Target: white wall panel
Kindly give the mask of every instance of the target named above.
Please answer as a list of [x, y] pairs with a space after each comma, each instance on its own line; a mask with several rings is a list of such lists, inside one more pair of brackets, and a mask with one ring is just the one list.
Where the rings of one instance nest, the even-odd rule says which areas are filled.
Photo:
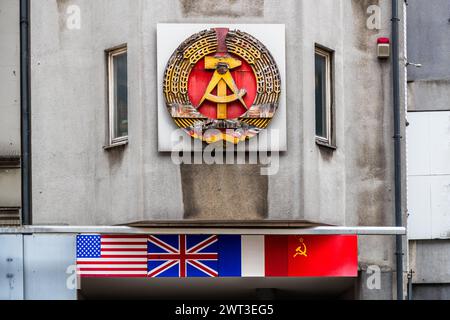
[[24, 295], [23, 288], [23, 236], [21, 235], [0, 235], [0, 300], [22, 300]]
[[450, 175], [438, 175], [436, 176], [432, 176], [430, 185], [431, 189], [431, 202], [432, 224], [432, 238], [450, 238]]
[[430, 176], [410, 176], [408, 180], [408, 235], [410, 239], [430, 239], [432, 232], [431, 200], [431, 195]]
[[408, 166], [408, 233], [410, 239], [450, 238], [450, 112], [444, 111], [440, 112], [413, 112], [408, 114], [409, 126], [407, 132], [407, 144], [408, 152], [407, 156]]
[[430, 174], [430, 148], [429, 144], [430, 136], [430, 117], [429, 113], [419, 112], [408, 113], [409, 126], [407, 128], [407, 145], [408, 167], [408, 175], [425, 175]]
[[75, 278], [74, 274], [75, 270], [76, 256], [76, 241], [74, 235], [24, 235], [24, 266], [25, 272], [24, 276], [25, 284], [25, 299], [29, 300], [40, 299], [56, 299], [73, 300], [77, 298], [76, 286], [72, 286]]
[[430, 147], [431, 174], [450, 174], [450, 112], [430, 112], [430, 138], [428, 142]]

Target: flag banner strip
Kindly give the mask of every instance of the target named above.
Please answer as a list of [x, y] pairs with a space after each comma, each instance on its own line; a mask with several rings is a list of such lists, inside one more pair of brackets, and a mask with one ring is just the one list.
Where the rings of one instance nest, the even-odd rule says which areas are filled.
[[182, 234], [152, 235], [117, 235], [79, 234], [77, 238], [77, 273], [82, 277], [233, 277], [356, 277], [358, 269], [357, 235], [186, 235]]

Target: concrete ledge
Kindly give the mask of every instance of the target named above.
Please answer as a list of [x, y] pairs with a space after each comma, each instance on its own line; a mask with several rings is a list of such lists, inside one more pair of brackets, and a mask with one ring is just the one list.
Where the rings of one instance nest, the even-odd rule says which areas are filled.
[[118, 234], [229, 234], [252, 235], [279, 235], [300, 234], [304, 235], [313, 234], [343, 234], [366, 235], [406, 235], [406, 228], [402, 227], [353, 227], [323, 226], [302, 228], [294, 227], [275, 228], [271, 227], [264, 228], [258, 227], [225, 227], [221, 226], [212, 227], [208, 226], [202, 227], [177, 226], [167, 227], [161, 226], [141, 227], [119, 226], [44, 226], [32, 225], [34, 226], [10, 227], [6, 227], [0, 228], [0, 234], [23, 234], [46, 233], [72, 233], [70, 234], [85, 233]]

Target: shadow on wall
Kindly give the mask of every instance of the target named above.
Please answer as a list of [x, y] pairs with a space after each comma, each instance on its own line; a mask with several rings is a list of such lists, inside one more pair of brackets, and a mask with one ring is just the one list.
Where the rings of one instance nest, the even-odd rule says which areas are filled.
[[217, 165], [199, 164], [189, 165], [183, 164], [181, 167], [181, 173], [185, 218], [192, 219], [219, 220], [241, 220], [264, 219], [267, 215], [268, 176], [260, 174], [261, 165]]
[[191, 16], [195, 17], [214, 16], [241, 17], [243, 16], [248, 17], [260, 17], [264, 16], [264, 0], [224, 0], [220, 1], [200, 0], [180, 0], [183, 15], [188, 17]]

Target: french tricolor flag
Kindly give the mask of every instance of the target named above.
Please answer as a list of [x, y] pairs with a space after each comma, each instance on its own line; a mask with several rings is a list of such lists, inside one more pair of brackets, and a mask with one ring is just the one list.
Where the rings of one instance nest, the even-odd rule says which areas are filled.
[[356, 277], [358, 268], [357, 236], [353, 235], [220, 235], [218, 244], [219, 254], [218, 266], [219, 270], [219, 276], [224, 277], [234, 276], [241, 277]]

